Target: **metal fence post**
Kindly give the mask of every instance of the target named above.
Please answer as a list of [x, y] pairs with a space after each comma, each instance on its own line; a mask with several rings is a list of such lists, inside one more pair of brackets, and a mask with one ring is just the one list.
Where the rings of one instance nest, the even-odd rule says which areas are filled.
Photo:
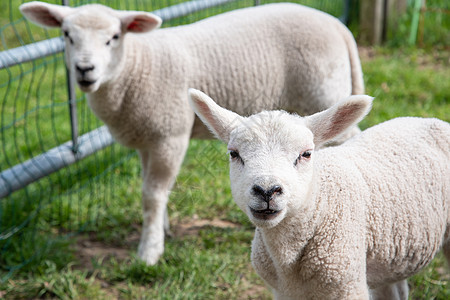
[[[72, 150], [73, 153], [77, 153], [78, 149], [78, 125], [77, 114], [76, 97], [75, 84], [76, 86], [74, 72], [66, 63], [66, 67], [67, 85], [68, 92], [70, 121], [71, 122]], [[69, 0], [62, 0], [62, 5], [69, 6]], [[65, 49], [65, 57], [67, 57], [67, 49]]]

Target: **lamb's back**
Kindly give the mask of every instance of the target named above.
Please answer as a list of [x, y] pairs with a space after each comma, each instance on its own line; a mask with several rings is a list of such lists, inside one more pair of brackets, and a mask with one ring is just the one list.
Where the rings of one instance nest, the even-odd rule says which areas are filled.
[[[212, 97], [219, 104], [240, 114], [246, 115], [264, 110], [283, 109], [305, 114], [312, 113], [328, 107], [331, 103], [321, 103], [320, 97], [329, 98], [322, 87], [333, 84], [334, 100], [351, 95], [351, 79], [347, 48], [339, 27], [344, 27], [337, 19], [320, 11], [296, 4], [283, 3], [266, 5], [237, 10], [219, 15], [188, 25], [157, 30], [147, 35], [148, 43], [166, 45], [170, 42], [172, 51], [183, 52], [183, 57], [190, 57], [185, 62], [188, 70], [185, 75], [189, 86], [202, 90]], [[332, 81], [330, 77], [339, 70], [339, 77]]]
[[[239, 10], [212, 17], [192, 24], [155, 30], [146, 34], [126, 34], [126, 62], [120, 75], [95, 95], [90, 96], [90, 104], [97, 116], [105, 122], [116, 139], [126, 146], [137, 148], [145, 147], [147, 142], [161, 136], [185, 135], [192, 128], [192, 137], [210, 137], [209, 131], [197, 118], [193, 126], [194, 114], [188, 105], [187, 88], [195, 88], [207, 93], [220, 105], [245, 116], [263, 110], [282, 109], [304, 115], [323, 110], [351, 93], [351, 82], [350, 65], [346, 42], [341, 33], [343, 26], [336, 18], [316, 10], [295, 4], [272, 4]], [[103, 104], [104, 99], [110, 99], [108, 105]]]
[[450, 125], [442, 120], [406, 117], [394, 119], [368, 129], [358, 136], [344, 144], [340, 149], [349, 156], [353, 156], [352, 160], [358, 169], [371, 193], [363, 199], [352, 199], [352, 201], [366, 201], [366, 233], [368, 285], [374, 287], [389, 274], [393, 281], [408, 277], [426, 265], [440, 249], [447, 229], [450, 225]]

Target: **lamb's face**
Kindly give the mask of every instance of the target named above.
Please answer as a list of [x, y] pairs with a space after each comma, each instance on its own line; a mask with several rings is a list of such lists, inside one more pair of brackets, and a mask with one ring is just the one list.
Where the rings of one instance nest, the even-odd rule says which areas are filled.
[[123, 34], [121, 30], [121, 23], [119, 18], [113, 16], [109, 13], [103, 11], [99, 5], [99, 9], [80, 9], [64, 18], [61, 28], [65, 36], [66, 56], [67, 64], [75, 71], [77, 83], [82, 91], [87, 92], [95, 92], [101, 84], [108, 81], [115, 72], [115, 69], [121, 56]]
[[236, 128], [231, 132], [228, 147], [230, 155], [230, 173], [231, 187], [234, 200], [256, 226], [268, 228], [275, 226], [286, 216], [296, 213], [303, 205], [309, 191], [313, 174], [314, 146], [312, 132], [304, 124], [302, 118], [278, 111], [261, 113], [247, 118]]
[[219, 139], [227, 143], [230, 154], [230, 174], [232, 193], [235, 201], [255, 225], [264, 228], [270, 228], [280, 223], [285, 217], [295, 215], [304, 208], [310, 205], [313, 198], [311, 194], [314, 169], [314, 149], [315, 145], [319, 146], [341, 134], [361, 120], [369, 112], [372, 101], [371, 97], [361, 95], [348, 97], [324, 111], [303, 118], [279, 111], [263, 112], [246, 118], [221, 107], [205, 94], [197, 90], [189, 89], [189, 101], [195, 112]]
[[120, 71], [116, 69], [123, 60], [123, 51], [124, 35], [129, 32], [138, 33], [144, 33], [159, 27], [162, 21], [158, 16], [145, 12], [115, 10], [99, 4], [92, 4], [74, 8], [34, 1], [20, 5], [21, 13], [31, 21], [43, 27], [60, 27], [65, 37], [66, 55], [67, 64], [75, 71], [78, 84], [82, 91], [91, 93], [97, 91], [102, 84], [108, 81]]

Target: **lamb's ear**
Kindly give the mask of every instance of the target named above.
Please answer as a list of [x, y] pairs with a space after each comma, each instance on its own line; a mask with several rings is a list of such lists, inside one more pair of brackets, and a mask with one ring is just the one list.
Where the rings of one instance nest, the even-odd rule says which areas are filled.
[[22, 4], [19, 8], [21, 12], [27, 19], [36, 24], [40, 26], [47, 27], [61, 27], [62, 22], [65, 16], [69, 15], [73, 10], [73, 8], [66, 6], [51, 4], [46, 3], [37, 1]]
[[162, 19], [158, 16], [154, 14], [145, 12], [133, 11], [119, 11], [119, 19], [121, 20], [122, 28], [123, 32], [144, 33], [150, 31], [159, 27], [162, 23]]
[[238, 124], [242, 122], [243, 117], [242, 117], [235, 113], [219, 106], [208, 96], [200, 91], [191, 88], [189, 91], [189, 102], [194, 111], [197, 115], [213, 133], [217, 138], [227, 143], [229, 142], [231, 132]]
[[353, 125], [355, 125], [363, 119], [371, 109], [373, 97], [363, 95], [354, 95], [342, 100], [326, 110], [307, 117], [305, 117], [306, 125], [314, 134], [314, 144], [318, 147], [324, 143], [332, 139], [346, 130]]

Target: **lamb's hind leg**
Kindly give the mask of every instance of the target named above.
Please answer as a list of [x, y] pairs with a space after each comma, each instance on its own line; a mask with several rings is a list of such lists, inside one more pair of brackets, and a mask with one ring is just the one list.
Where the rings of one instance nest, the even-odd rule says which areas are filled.
[[154, 143], [151, 149], [141, 150], [138, 151], [141, 158], [143, 178], [142, 198], [143, 212], [143, 224], [140, 243], [138, 249], [138, 256], [148, 264], [155, 265], [164, 251], [164, 229], [168, 230], [167, 209], [167, 203], [170, 191], [178, 173], [184, 157], [189, 141], [189, 136], [179, 137], [167, 138]]
[[447, 261], [448, 268], [450, 269], [450, 226], [448, 226], [447, 229], [445, 237], [445, 241], [443, 247], [443, 252], [445, 257]]
[[383, 286], [376, 289], [374, 289], [370, 290], [370, 299], [373, 300], [408, 300], [409, 288], [406, 280], [402, 280], [404, 281], [400, 281], [393, 284]]

